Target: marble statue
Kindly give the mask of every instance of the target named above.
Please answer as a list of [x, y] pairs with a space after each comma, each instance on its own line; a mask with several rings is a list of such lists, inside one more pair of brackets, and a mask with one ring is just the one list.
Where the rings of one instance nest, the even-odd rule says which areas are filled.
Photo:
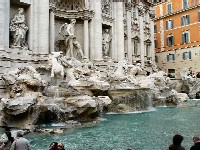
[[25, 22], [25, 16], [23, 14], [24, 10], [23, 8], [19, 8], [18, 11], [18, 15], [17, 13], [11, 21], [10, 24], [10, 30], [12, 38], [11, 47], [11, 48], [15, 48], [28, 49], [28, 46], [26, 42], [26, 32], [28, 31], [28, 27]]
[[108, 56], [109, 55], [110, 47], [110, 43], [112, 38], [109, 33], [109, 29], [105, 29], [105, 33], [104, 31], [102, 38], [102, 42], [103, 46], [102, 45], [103, 49], [103, 56]]
[[54, 77], [55, 75], [56, 74], [60, 74], [63, 78], [64, 74], [64, 67], [58, 62], [58, 58], [61, 57], [62, 53], [63, 52], [52, 52], [49, 56], [48, 60], [49, 60], [51, 67], [51, 77]]
[[69, 57], [73, 57], [78, 59], [78, 55], [80, 55], [81, 60], [84, 57], [83, 52], [81, 48], [81, 46], [78, 41], [77, 42], [74, 32], [75, 34], [75, 27], [76, 19], [71, 19], [70, 22], [70, 24], [66, 23], [61, 26], [60, 29], [59, 33], [63, 36], [65, 41], [64, 42], [65, 47], [66, 51], [65, 55]]
[[126, 74], [128, 67], [127, 61], [125, 60], [121, 61], [119, 61], [116, 68], [112, 74], [110, 76], [116, 80], [117, 80], [121, 81], [126, 79], [127, 78]]

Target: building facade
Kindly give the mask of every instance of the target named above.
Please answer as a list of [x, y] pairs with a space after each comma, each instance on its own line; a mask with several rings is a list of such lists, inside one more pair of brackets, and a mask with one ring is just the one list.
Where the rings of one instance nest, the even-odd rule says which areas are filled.
[[[0, 74], [4, 73], [8, 70], [14, 68], [22, 67], [30, 64], [36, 67], [46, 62], [48, 56], [51, 52], [64, 50], [63, 37], [59, 34], [61, 26], [66, 23], [70, 24], [70, 19], [76, 19], [75, 30], [75, 35], [76, 39], [79, 43], [84, 55], [92, 61], [101, 61], [106, 58], [110, 58], [116, 62], [127, 59], [130, 64], [135, 64], [140, 63], [141, 65], [146, 71], [151, 72], [155, 56], [154, 49], [154, 32], [153, 30], [154, 24], [153, 20], [155, 15], [153, 9], [151, 0], [0, 0], [0, 64], [1, 70]], [[17, 28], [21, 30], [16, 33], [16, 29], [17, 18], [24, 22]], [[4, 89], [4, 84], [2, 80], [0, 80], [0, 92]], [[18, 40], [18, 38], [23, 40], [21, 44], [25, 45], [25, 39], [26, 41], [26, 49], [22, 46]], [[104, 45], [106, 41], [108, 45]], [[104, 49], [107, 49], [105, 54]]]
[[158, 1], [155, 4], [155, 11], [156, 15], [155, 19], [154, 30], [155, 35], [154, 38], [156, 57], [156, 61], [159, 68], [164, 71], [167, 72], [169, 77], [174, 78], [180, 78], [180, 73], [183, 68], [189, 68], [193, 76], [196, 76], [200, 71], [200, 67], [199, 69], [200, 61], [199, 63], [200, 57], [200, 0], [179, 0], [181, 1], [173, 0], [169, 0], [167, 1]]

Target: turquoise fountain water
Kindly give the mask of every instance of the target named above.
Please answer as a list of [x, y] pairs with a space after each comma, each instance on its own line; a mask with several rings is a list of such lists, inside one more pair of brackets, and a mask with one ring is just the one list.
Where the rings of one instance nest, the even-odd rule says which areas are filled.
[[193, 146], [192, 136], [200, 134], [200, 121], [199, 117], [200, 111], [200, 107], [175, 108], [171, 107], [172, 108], [167, 108], [158, 108], [154, 111], [148, 112], [142, 112], [126, 114], [109, 114], [105, 115], [100, 123], [95, 126], [86, 128], [76, 129], [70, 129], [66, 130], [64, 134], [30, 134], [26, 136], [30, 141], [33, 150], [47, 150], [50, 143], [54, 141], [65, 143], [64, 144], [67, 150], [125, 150], [128, 148], [132, 148], [132, 150], [166, 150], [169, 144], [171, 144], [174, 134], [181, 134], [185, 137], [182, 145], [188, 150], [192, 144]]

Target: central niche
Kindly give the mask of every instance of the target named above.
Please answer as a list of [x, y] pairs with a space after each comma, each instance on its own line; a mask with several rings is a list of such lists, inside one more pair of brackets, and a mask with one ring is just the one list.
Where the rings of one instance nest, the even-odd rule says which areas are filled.
[[[70, 23], [70, 20], [68, 19], [57, 17], [55, 17], [55, 51], [63, 51], [65, 54], [64, 40], [63, 36], [59, 34], [60, 27], [65, 23]], [[84, 44], [84, 33], [83, 20], [79, 19], [76, 19], [75, 29], [75, 33], [76, 39], [80, 44], [83, 50]]]

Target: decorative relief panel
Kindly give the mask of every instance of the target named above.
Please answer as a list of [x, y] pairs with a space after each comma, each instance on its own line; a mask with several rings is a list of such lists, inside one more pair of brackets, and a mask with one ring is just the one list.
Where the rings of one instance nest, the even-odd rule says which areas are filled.
[[138, 19], [134, 18], [133, 17], [131, 22], [132, 30], [133, 31], [139, 31], [139, 24]]
[[152, 9], [149, 10], [149, 15], [151, 19], [154, 19], [155, 17], [155, 11]]
[[102, 12], [103, 14], [112, 15], [112, 7], [111, 2], [102, 2]]
[[51, 0], [50, 3], [50, 7], [55, 7], [60, 10], [65, 11], [75, 10], [77, 11], [84, 10], [86, 6], [85, 3], [85, 1], [83, 0], [72, 0], [74, 1], [70, 0], [67, 0], [59, 2], [60, 1], [55, 0]]
[[150, 35], [150, 27], [149, 23], [145, 23], [144, 26], [144, 33], [148, 35]]
[[131, 2], [127, 2], [126, 4], [125, 2], [125, 7], [126, 11], [131, 11], [132, 9], [132, 3]]
[[102, 20], [103, 24], [112, 25], [113, 21], [112, 14], [112, 2], [109, 0], [102, 0]]
[[51, 0], [50, 3], [50, 9], [54, 12], [55, 16], [66, 18], [74, 18], [89, 19], [93, 18], [94, 15], [94, 11], [88, 9], [90, 8], [89, 3], [85, 3], [85, 0], [76, 0], [70, 1], [72, 0], [59, 1], [55, 0]]
[[145, 9], [143, 9], [145, 8], [141, 5], [136, 6], [138, 7], [138, 13], [140, 16], [144, 16]]

